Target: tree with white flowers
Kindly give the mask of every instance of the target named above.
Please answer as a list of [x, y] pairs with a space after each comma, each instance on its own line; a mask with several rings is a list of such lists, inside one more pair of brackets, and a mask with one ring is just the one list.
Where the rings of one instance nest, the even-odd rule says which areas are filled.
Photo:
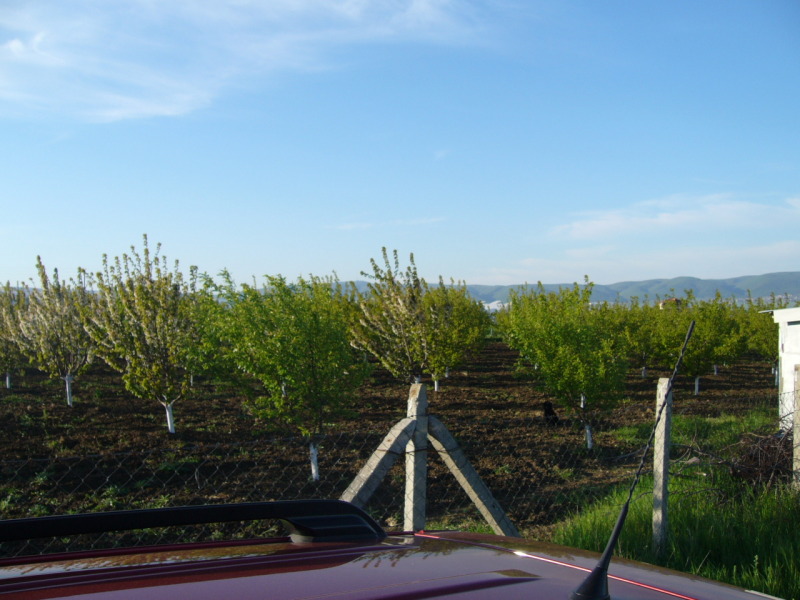
[[429, 337], [426, 325], [426, 308], [423, 298], [427, 292], [427, 284], [418, 274], [412, 253], [408, 266], [401, 271], [397, 250], [393, 251], [393, 260], [389, 259], [385, 246], [382, 250], [383, 267], [371, 258], [372, 273], [362, 272], [362, 275], [370, 279], [365, 293], [355, 292], [358, 309], [351, 325], [351, 334], [356, 347], [373, 355], [394, 377], [411, 382], [419, 382], [429, 367]]
[[137, 397], [159, 402], [165, 408], [168, 431], [175, 434], [173, 404], [186, 395], [190, 387], [189, 350], [195, 339], [195, 327], [192, 317], [191, 295], [196, 271], [191, 269], [189, 280], [185, 279], [176, 260], [171, 268], [165, 257], [159, 255], [160, 244], [152, 254], [145, 236], [141, 255], [133, 246], [130, 254], [124, 254], [110, 262], [107, 256], [103, 256], [103, 270], [93, 276], [98, 289], [92, 307], [82, 312], [84, 324], [97, 346], [97, 353], [110, 367], [120, 372], [126, 389]]
[[390, 258], [385, 246], [382, 250], [383, 266], [371, 258], [372, 273], [362, 272], [369, 280], [366, 291], [360, 293], [352, 287], [357, 306], [351, 324], [351, 333], [355, 347], [371, 354], [396, 378], [416, 384], [428, 373], [437, 385], [449, 368], [454, 368], [480, 349], [490, 328], [491, 321], [482, 304], [470, 297], [463, 282], [446, 285], [440, 277], [438, 287], [431, 287], [418, 274], [412, 253], [409, 258], [409, 264], [402, 270], [396, 249]]
[[60, 280], [57, 268], [49, 275], [40, 257], [37, 257], [38, 287], [23, 286], [23, 292], [27, 298], [26, 310], [13, 310], [6, 322], [20, 350], [35, 366], [53, 377], [59, 377], [65, 381], [67, 403], [71, 407], [73, 402], [72, 385], [74, 378], [84, 370], [93, 356], [93, 342], [82, 325], [80, 312], [89, 302], [88, 293], [82, 285], [70, 285]]
[[5, 385], [8, 390], [12, 387], [12, 372], [22, 366], [26, 360], [15, 334], [17, 320], [27, 308], [27, 299], [24, 289], [18, 286], [14, 289], [8, 282], [0, 294], [0, 373], [5, 373]]

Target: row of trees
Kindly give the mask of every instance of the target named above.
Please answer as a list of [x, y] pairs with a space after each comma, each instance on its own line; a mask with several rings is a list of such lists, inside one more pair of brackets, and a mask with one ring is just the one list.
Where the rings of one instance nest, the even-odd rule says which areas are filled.
[[[291, 426], [313, 439], [327, 424], [352, 407], [352, 394], [369, 372], [369, 354], [401, 381], [418, 381], [427, 374], [437, 383], [453, 368], [480, 350], [493, 323], [481, 304], [470, 297], [463, 283], [429, 285], [417, 272], [412, 254], [408, 266], [401, 266], [398, 255], [383, 249], [380, 262], [372, 258], [366, 291], [340, 284], [335, 278], [308, 277], [291, 282], [280, 276], [265, 276], [263, 281], [239, 285], [224, 271], [217, 282], [191, 268], [186, 276], [157, 249], [151, 251], [145, 236], [143, 248], [113, 259], [103, 257], [103, 269], [93, 274], [80, 269], [75, 280], [61, 281], [56, 269], [51, 276], [37, 258], [39, 285], [6, 287], [0, 299], [0, 369], [9, 374], [26, 361], [65, 381], [68, 404], [72, 402], [71, 382], [96, 357], [120, 373], [127, 390], [135, 396], [163, 404], [170, 433], [176, 431], [172, 407], [191, 390], [192, 376], [202, 374], [259, 384], [260, 395], [250, 402], [254, 413]], [[633, 299], [630, 303], [593, 303], [591, 282], [547, 293], [541, 285], [512, 292], [508, 307], [496, 315], [496, 327], [521, 356], [520, 368], [533, 369], [554, 398], [584, 420], [590, 445], [592, 412], [613, 405], [623, 394], [625, 376], [631, 368], [666, 367], [673, 361], [691, 320], [698, 324], [683, 363], [683, 372], [697, 378], [718, 364], [730, 362], [745, 352], [755, 352], [767, 360], [776, 360], [777, 329], [766, 311], [786, 305], [780, 298], [733, 303], [719, 296], [709, 301], [697, 301], [690, 293], [661, 309], [657, 301]]]
[[402, 270], [396, 250], [390, 259], [385, 247], [382, 252], [383, 266], [371, 258], [372, 273], [361, 272], [369, 281], [365, 294], [355, 292], [357, 311], [351, 327], [354, 345], [375, 356], [386, 369], [399, 379], [419, 382], [425, 373], [429, 373], [438, 389], [438, 382], [447, 375], [448, 369], [457, 366], [480, 350], [492, 326], [491, 318], [481, 303], [471, 298], [464, 283], [451, 281], [447, 286], [440, 277], [438, 286], [430, 287], [418, 274], [412, 253], [408, 267]]
[[62, 283], [56, 269], [51, 277], [38, 258], [39, 286], [6, 286], [0, 302], [0, 367], [8, 374], [26, 362], [66, 382], [68, 403], [72, 404], [71, 383], [95, 357], [120, 373], [126, 389], [136, 397], [160, 402], [166, 410], [168, 431], [175, 432], [173, 405], [190, 391], [193, 376], [202, 374], [259, 383], [260, 395], [250, 403], [256, 414], [291, 426], [313, 439], [330, 421], [352, 407], [352, 395], [370, 371], [369, 353], [401, 380], [412, 381], [428, 373], [436, 380], [480, 348], [490, 327], [490, 319], [480, 303], [470, 298], [463, 284], [430, 286], [418, 276], [411, 256], [411, 266], [401, 272], [396, 251], [393, 265], [384, 248], [382, 268], [373, 259], [369, 288], [364, 294], [353, 285], [343, 286], [334, 278], [300, 278], [293, 283], [280, 276], [265, 276], [262, 284], [238, 285], [226, 271], [216, 281], [192, 268], [185, 277], [176, 262], [170, 265], [158, 247], [152, 252], [145, 236], [143, 248], [113, 259], [103, 256], [103, 269], [95, 274], [80, 270], [76, 279]]
[[623, 395], [626, 374], [633, 368], [641, 369], [643, 376], [648, 367], [671, 368], [691, 322], [696, 322], [694, 334], [682, 363], [682, 372], [695, 379], [695, 394], [699, 393], [700, 376], [749, 352], [771, 362], [777, 361], [778, 331], [767, 311], [786, 306], [785, 300], [774, 297], [768, 300], [748, 298], [744, 303], [736, 303], [717, 295], [713, 300], [697, 301], [689, 291], [675, 302], [650, 302], [636, 298], [628, 303], [592, 303], [591, 298], [593, 285], [587, 279], [584, 286], [576, 285], [554, 292], [546, 292], [542, 286], [521, 289], [512, 293], [508, 307], [497, 315], [497, 323], [508, 344], [521, 352], [520, 369], [533, 371], [549, 391], [562, 405], [577, 414], [586, 428], [587, 445], [592, 446], [592, 413], [613, 406]]

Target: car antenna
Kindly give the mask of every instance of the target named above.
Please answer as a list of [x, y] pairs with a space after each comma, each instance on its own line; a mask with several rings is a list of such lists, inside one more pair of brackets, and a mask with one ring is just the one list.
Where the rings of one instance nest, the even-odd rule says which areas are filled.
[[[663, 402], [657, 415], [656, 420], [646, 444], [644, 451], [626, 500], [621, 510], [606, 547], [595, 567], [577, 589], [572, 592], [569, 600], [610, 600], [608, 589], [608, 569], [615, 547], [624, 525], [635, 488], [637, 486], [645, 465], [646, 458], [654, 438], [655, 432], [667, 402]], [[693, 319], [690, 324], [681, 350], [672, 373], [668, 381], [664, 398], [670, 394], [677, 373], [695, 326], [695, 322]]]

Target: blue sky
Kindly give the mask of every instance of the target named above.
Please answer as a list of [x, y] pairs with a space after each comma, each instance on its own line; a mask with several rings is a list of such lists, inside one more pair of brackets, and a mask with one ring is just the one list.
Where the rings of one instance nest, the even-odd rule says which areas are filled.
[[688, 276], [714, 279], [800, 269], [800, 4], [795, 0], [552, 1], [526, 0], [5, 0], [0, 8], [0, 281], [33, 278], [37, 256], [64, 276], [100, 267], [102, 254], [121, 255], [147, 235], [166, 256], [214, 275], [225, 267], [241, 282], [263, 274], [360, 276], [384, 246], [415, 257], [420, 273], [429, 280], [456, 278], [471, 284], [572, 283], [587, 275], [596, 283]]

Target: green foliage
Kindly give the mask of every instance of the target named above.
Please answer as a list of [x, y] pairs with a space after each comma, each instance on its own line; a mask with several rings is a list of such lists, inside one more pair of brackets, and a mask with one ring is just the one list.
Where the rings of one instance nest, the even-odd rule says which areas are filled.
[[145, 235], [142, 254], [131, 247], [131, 255], [125, 254], [111, 262], [103, 256], [103, 270], [95, 275], [98, 292], [93, 305], [82, 313], [84, 324], [98, 348], [97, 352], [109, 366], [121, 373], [126, 389], [139, 398], [156, 400], [166, 408], [169, 432], [174, 433], [171, 405], [187, 393], [190, 383], [189, 357], [196, 333], [192, 312], [191, 296], [194, 286], [194, 269], [189, 282], [184, 279], [176, 261], [170, 270], [166, 257], [159, 256], [160, 244], [152, 255]]
[[71, 382], [73, 377], [81, 373], [89, 363], [93, 355], [92, 340], [82, 326], [80, 310], [89, 304], [89, 295], [83, 286], [70, 286], [60, 280], [57, 269], [49, 276], [41, 258], [37, 256], [37, 268], [40, 286], [33, 289], [23, 286], [23, 293], [27, 298], [27, 306], [23, 309], [22, 299], [18, 296], [5, 322], [21, 351], [33, 364], [53, 378], [60, 377], [67, 381], [67, 402], [71, 404]]
[[512, 295], [510, 311], [501, 319], [508, 344], [520, 351], [525, 367], [533, 366], [546, 387], [562, 405], [577, 412], [584, 422], [589, 422], [589, 411], [614, 405], [620, 398], [624, 389], [628, 350], [622, 330], [610, 326], [614, 321], [614, 308], [605, 303], [596, 306], [590, 303], [592, 285], [588, 283], [583, 289], [578, 285], [555, 292], [546, 292], [540, 283], [535, 291], [520, 290]]
[[351, 394], [361, 383], [368, 373], [369, 365], [350, 344], [348, 321], [352, 307], [335, 282], [321, 278], [301, 279], [292, 284], [281, 277], [266, 276], [263, 290], [245, 284], [238, 288], [227, 273], [223, 273], [224, 284], [220, 289], [226, 308], [221, 314], [219, 331], [230, 360], [237, 368], [260, 381], [267, 393], [254, 404], [259, 414], [297, 428], [305, 435], [321, 434], [326, 424], [350, 408]]
[[682, 365], [682, 370], [689, 375], [698, 376], [708, 371], [710, 366], [716, 364], [723, 364], [741, 356], [742, 352], [745, 347], [745, 341], [734, 314], [732, 302], [725, 301], [718, 292], [713, 300], [699, 302], [691, 306], [690, 315], [696, 322], [695, 330]]
[[428, 285], [418, 275], [413, 255], [410, 256], [410, 264], [401, 272], [397, 251], [393, 251], [393, 262], [389, 258], [385, 246], [382, 250], [384, 267], [371, 258], [372, 274], [363, 271], [362, 275], [370, 279], [367, 292], [360, 295], [353, 287], [353, 292], [357, 299], [359, 310], [351, 325], [351, 333], [355, 346], [370, 353], [391, 373], [397, 378], [409, 381], [419, 381], [428, 367], [429, 354], [428, 343], [429, 339], [425, 325], [425, 307], [423, 300]]
[[681, 372], [688, 376], [697, 378], [710, 370], [713, 365], [725, 364], [741, 356], [746, 346], [746, 339], [735, 313], [735, 303], [722, 298], [719, 291], [713, 300], [697, 301], [689, 290], [679, 306], [669, 307], [653, 312], [657, 322], [655, 334], [657, 341], [657, 355], [662, 366], [667, 367], [673, 364], [682, 346], [687, 331], [691, 322], [695, 321], [695, 329], [681, 364]]
[[481, 303], [471, 298], [463, 281], [446, 285], [440, 277], [439, 286], [431, 288], [418, 274], [412, 253], [408, 266], [402, 271], [396, 249], [390, 261], [386, 248], [382, 248], [383, 267], [371, 258], [372, 273], [361, 273], [370, 280], [366, 293], [360, 294], [352, 287], [358, 308], [351, 322], [351, 334], [355, 346], [371, 354], [398, 379], [414, 382], [429, 374], [437, 381], [444, 376], [447, 369], [456, 367], [482, 347], [491, 328], [491, 319]]
[[637, 298], [632, 298], [629, 305], [615, 304], [609, 310], [610, 319], [608, 326], [620, 332], [623, 337], [629, 363], [633, 367], [645, 368], [655, 366], [663, 353], [659, 347], [658, 326], [658, 307], [646, 301], [642, 302]]
[[770, 312], [788, 307], [788, 303], [784, 298], [778, 297], [773, 294], [768, 301], [762, 298], [754, 299], [749, 295], [743, 307], [736, 311], [736, 317], [739, 321], [739, 326], [745, 337], [747, 349], [753, 352], [774, 364], [777, 363], [779, 350], [778, 341], [779, 335], [777, 325], [773, 319]]
[[[662, 305], [657, 301], [649, 312], [650, 322], [650, 330], [654, 340], [653, 353], [653, 364], [665, 369], [672, 369], [681, 349], [691, 322], [694, 318], [692, 307], [695, 301], [691, 291], [687, 291], [685, 297], [677, 299], [680, 303], [671, 304], [666, 302]], [[696, 361], [694, 357], [698, 356], [698, 331], [696, 326], [691, 342], [684, 356], [682, 372], [687, 374], [689, 364]], [[710, 358], [704, 364], [710, 364]]]
[[439, 286], [427, 290], [423, 297], [428, 354], [428, 366], [433, 379], [438, 381], [443, 377], [448, 369], [455, 368], [480, 351], [491, 328], [491, 320], [482, 303], [471, 298], [464, 283], [445, 285], [440, 277]]
[[[591, 329], [613, 347], [613, 351], [623, 358], [629, 367], [649, 367], [672, 368], [691, 322], [695, 321], [696, 327], [681, 366], [681, 372], [695, 378], [709, 371], [713, 365], [729, 363], [740, 357], [749, 349], [764, 352], [777, 348], [777, 330], [769, 317], [758, 312], [765, 309], [763, 302], [754, 303], [745, 310], [730, 300], [724, 300], [718, 292], [713, 300], [696, 301], [689, 290], [677, 303], [666, 303], [664, 307], [634, 298], [627, 304], [590, 303], [591, 283], [581, 290], [577, 285], [571, 290], [546, 292], [541, 284], [536, 293], [520, 290], [511, 294], [511, 308], [498, 314], [497, 319], [507, 341], [522, 352], [528, 363], [537, 365], [543, 374], [555, 363], [569, 367], [569, 359], [544, 350], [555, 338], [564, 353], [593, 346]], [[584, 343], [572, 344], [546, 328], [544, 323], [559, 323], [561, 332], [581, 329], [576, 324], [574, 306], [592, 306], [580, 320], [587, 324], [579, 335], [569, 334], [574, 339], [583, 339]], [[551, 357], [549, 362], [544, 361], [545, 356]], [[558, 384], [563, 388], [565, 381]]]
[[218, 288], [211, 278], [204, 275], [204, 284], [200, 289], [194, 290], [187, 297], [192, 321], [195, 327], [191, 342], [186, 349], [186, 367], [193, 375], [201, 375], [241, 383], [236, 375], [237, 368], [230, 358], [231, 354], [222, 329], [224, 315], [227, 308], [220, 298]]

